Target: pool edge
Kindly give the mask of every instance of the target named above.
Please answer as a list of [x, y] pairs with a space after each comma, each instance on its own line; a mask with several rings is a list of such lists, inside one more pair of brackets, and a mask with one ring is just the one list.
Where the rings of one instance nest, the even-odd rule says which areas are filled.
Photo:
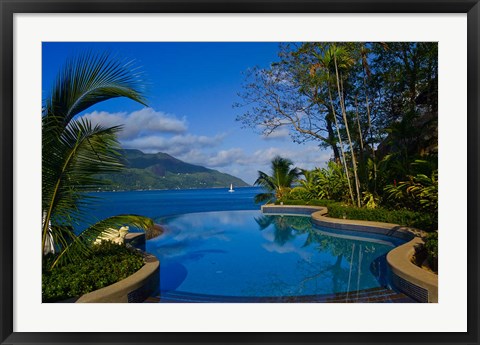
[[438, 303], [438, 276], [417, 266], [412, 262], [412, 258], [415, 252], [415, 247], [422, 244], [426, 233], [425, 231], [396, 224], [358, 220], [332, 218], [324, 216], [329, 212], [327, 207], [303, 205], [280, 205], [266, 204], [261, 207], [262, 213], [280, 214], [284, 211], [288, 214], [302, 214], [306, 215], [310, 214], [313, 224], [341, 230], [355, 231], [380, 234], [409, 241], [393, 249], [388, 253], [386, 258], [391, 278], [391, 282], [394, 287], [408, 296], [420, 302]]

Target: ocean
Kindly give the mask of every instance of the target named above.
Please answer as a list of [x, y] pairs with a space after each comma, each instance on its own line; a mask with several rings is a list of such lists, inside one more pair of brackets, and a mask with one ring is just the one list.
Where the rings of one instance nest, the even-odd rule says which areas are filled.
[[240, 188], [236, 188], [234, 192], [229, 192], [227, 188], [192, 189], [184, 190], [159, 190], [137, 191], [100, 192], [88, 193], [97, 199], [93, 208], [88, 209], [87, 213], [91, 218], [88, 222], [106, 218], [112, 216], [123, 214], [135, 214], [150, 217], [156, 222], [163, 217], [198, 212], [244, 210], [259, 210], [262, 205], [254, 203], [254, 196], [262, 191], [262, 187], [244, 187]]

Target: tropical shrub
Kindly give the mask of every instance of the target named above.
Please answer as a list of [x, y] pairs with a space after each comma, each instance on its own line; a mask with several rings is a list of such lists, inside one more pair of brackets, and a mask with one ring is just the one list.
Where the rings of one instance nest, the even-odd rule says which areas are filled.
[[373, 193], [367, 192], [363, 192], [363, 203], [367, 209], [373, 209], [377, 207], [379, 203], [379, 199]]
[[389, 185], [385, 188], [386, 198], [389, 200], [394, 201], [397, 207], [403, 207], [414, 210], [423, 210], [427, 212], [434, 213], [438, 213], [438, 170], [434, 170], [429, 177], [423, 174], [418, 174], [415, 176], [409, 176], [409, 180], [400, 182], [396, 185]]
[[[414, 176], [409, 176], [408, 181], [402, 181], [397, 184], [389, 185], [385, 188], [385, 204], [392, 208], [405, 208], [413, 211], [422, 212], [429, 215], [431, 219], [431, 226], [427, 230], [434, 230], [438, 229], [438, 169], [433, 169], [430, 174], [430, 176], [423, 174], [418, 174]], [[425, 165], [420, 161], [416, 161], [421, 165]]]
[[321, 172], [319, 169], [308, 171], [310, 170], [301, 170], [301, 174], [305, 177], [302, 179], [298, 179], [297, 181], [300, 185], [293, 188], [289, 193], [288, 198], [293, 199], [302, 199], [306, 200], [317, 199], [321, 199], [325, 197], [325, 191], [323, 190], [319, 180]]
[[340, 165], [330, 160], [326, 168], [320, 169], [319, 175], [319, 179], [320, 187], [324, 195], [324, 199], [332, 200], [342, 202], [349, 202], [350, 200], [348, 185], [348, 182], [346, 177], [344, 171]]
[[304, 179], [299, 179], [300, 186], [293, 188], [288, 198], [291, 199], [301, 199], [305, 200], [318, 199], [325, 199], [344, 202], [349, 202], [350, 200], [348, 186], [348, 182], [341, 166], [333, 161], [329, 161], [326, 168], [317, 169], [310, 171], [303, 170]]
[[427, 258], [433, 270], [436, 271], [438, 270], [438, 231], [435, 231], [428, 234], [427, 235], [424, 242], [424, 248], [426, 249], [427, 253]]
[[436, 223], [434, 217], [430, 214], [423, 212], [416, 212], [409, 210], [390, 210], [379, 208], [372, 209], [355, 207], [338, 204], [331, 204], [328, 208], [328, 216], [335, 218], [339, 218], [374, 221], [390, 223], [408, 226], [428, 231], [435, 230], [436, 228]]
[[[288, 195], [288, 199], [282, 199], [282, 201], [304, 200], [305, 201], [314, 199], [313, 195], [308, 191], [306, 191], [303, 187], [299, 186], [295, 186], [297, 187], [292, 188]], [[280, 201], [276, 201], [277, 204]]]
[[290, 168], [294, 164], [291, 160], [277, 156], [271, 161], [271, 176], [261, 171], [257, 171], [259, 175], [254, 185], [262, 186], [266, 192], [255, 195], [255, 203], [264, 202], [269, 202], [275, 199], [278, 200], [283, 200], [290, 192], [292, 188], [292, 184], [297, 180], [300, 173], [297, 168]]
[[[284, 206], [285, 205], [307, 205], [316, 206], [329, 207], [330, 205], [337, 204], [337, 202], [331, 200], [319, 199], [304, 200], [300, 199], [290, 199], [286, 200], [282, 200]], [[280, 204], [280, 201], [276, 201], [275, 204]]]
[[124, 245], [117, 244], [107, 241], [105, 241], [100, 244], [92, 246], [90, 254], [82, 260], [78, 260], [61, 266], [57, 266], [50, 270], [52, 263], [56, 261], [58, 254], [48, 254], [44, 259], [43, 263], [42, 286], [42, 302], [53, 302], [79, 296], [104, 287], [126, 278], [140, 269], [144, 264], [144, 260], [142, 254], [128, 248]]
[[[282, 200], [283, 205], [306, 205], [328, 207], [328, 216], [335, 218], [340, 218], [360, 220], [375, 221], [409, 226], [427, 231], [437, 230], [437, 220], [433, 215], [423, 212], [416, 212], [404, 209], [398, 210], [392, 210], [378, 207], [374, 209], [368, 208], [360, 208], [329, 200], [320, 199], [304, 200]], [[275, 204], [281, 204], [278, 200]]]

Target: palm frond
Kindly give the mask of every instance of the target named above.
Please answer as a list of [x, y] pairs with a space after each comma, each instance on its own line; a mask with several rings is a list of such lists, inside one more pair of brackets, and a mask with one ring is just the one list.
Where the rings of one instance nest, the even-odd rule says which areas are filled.
[[43, 232], [45, 239], [48, 222], [54, 221], [62, 223], [62, 220], [75, 217], [82, 205], [88, 203], [89, 199], [84, 197], [83, 191], [99, 184], [99, 180], [93, 176], [101, 173], [118, 171], [122, 166], [119, 153], [120, 148], [116, 140], [117, 127], [105, 128], [98, 126], [92, 128], [89, 122], [85, 120], [74, 120], [65, 131], [65, 133], [54, 148], [47, 150], [50, 146], [44, 147], [42, 174], [42, 206], [46, 215], [44, 219]]
[[[288, 194], [290, 191], [292, 184], [297, 180], [300, 175], [300, 170], [296, 168], [291, 169], [293, 162], [289, 159], [276, 156], [271, 163], [271, 176], [261, 171], [258, 172], [259, 176], [254, 184], [262, 186], [267, 191], [269, 195], [275, 192], [275, 197], [278, 199]], [[256, 202], [261, 202], [266, 200], [267, 198], [264, 193], [259, 195], [255, 198]]]
[[275, 183], [272, 177], [265, 173], [261, 171], [258, 171], [259, 176], [254, 183], [254, 185], [258, 185], [263, 187], [267, 190], [270, 191], [274, 191], [275, 189]]
[[99, 55], [87, 53], [78, 57], [69, 59], [59, 74], [44, 107], [44, 115], [55, 121], [62, 127], [66, 127], [74, 116], [93, 105], [106, 100], [118, 97], [126, 97], [145, 105], [145, 101], [142, 95], [142, 74], [135, 70], [132, 62], [125, 63], [111, 58], [107, 53]]
[[142, 229], [147, 232], [155, 224], [151, 218], [135, 215], [119, 215], [104, 219], [89, 227], [83, 231], [72, 241], [62, 248], [59, 255], [53, 263], [50, 269], [54, 268], [58, 264], [69, 262], [83, 258], [90, 254], [90, 246], [99, 236], [113, 229], [117, 229], [123, 226], [133, 227]]
[[67, 234], [85, 215], [83, 210], [94, 200], [83, 192], [104, 183], [94, 177], [99, 174], [119, 171], [122, 167], [119, 144], [117, 140], [117, 133], [121, 130], [121, 126], [111, 127], [94, 126], [86, 119], [73, 119], [76, 115], [97, 103], [118, 97], [126, 97], [145, 105], [142, 90], [141, 74], [134, 67], [132, 63], [125, 63], [110, 58], [109, 54], [97, 55], [87, 53], [69, 60], [59, 74], [42, 109], [42, 209], [44, 215], [42, 233], [42, 251], [45, 246], [47, 235], [51, 237], [58, 247], [65, 248], [70, 247], [71, 238]]
[[260, 193], [256, 195], [255, 194], [254, 202], [256, 203], [260, 203], [264, 202], [268, 203], [274, 199], [274, 194], [272, 193]]

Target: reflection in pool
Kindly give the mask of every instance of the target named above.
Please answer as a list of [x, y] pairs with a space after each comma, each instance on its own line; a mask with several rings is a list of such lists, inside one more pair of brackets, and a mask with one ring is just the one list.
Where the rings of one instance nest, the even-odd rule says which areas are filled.
[[172, 291], [208, 295], [257, 297], [262, 296], [295, 296], [338, 293], [385, 286], [385, 254], [400, 243], [385, 236], [360, 237], [358, 233], [346, 233], [312, 226], [309, 216], [296, 216], [264, 215], [259, 211], [223, 211], [217, 212], [194, 213], [160, 219], [167, 229], [165, 234], [147, 242], [146, 250], [159, 258], [161, 264], [160, 273], [160, 288], [162, 292]]

